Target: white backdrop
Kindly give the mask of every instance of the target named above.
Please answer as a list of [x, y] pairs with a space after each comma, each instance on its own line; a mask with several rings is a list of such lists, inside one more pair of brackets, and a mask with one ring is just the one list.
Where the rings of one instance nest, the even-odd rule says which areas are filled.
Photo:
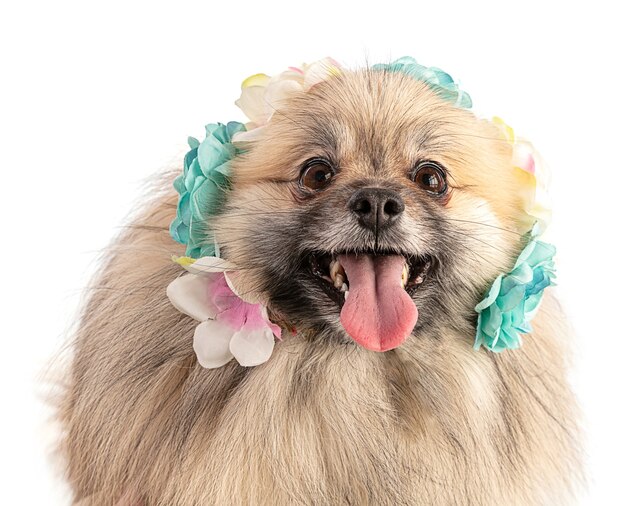
[[534, 141], [552, 168], [555, 215], [551, 235], [559, 250], [559, 291], [579, 336], [575, 337], [576, 363], [572, 378], [585, 414], [590, 486], [581, 504], [626, 504], [624, 414], [626, 332], [622, 323], [624, 275], [622, 244], [625, 194], [624, 125], [626, 92], [623, 51], [626, 45], [618, 2], [598, 0], [582, 7], [575, 2], [517, 1], [374, 2], [259, 2], [156, 2], [13, 2], [0, 6], [0, 156], [2, 199], [2, 360], [1, 473], [0, 504], [68, 504], [67, 492], [55, 475], [50, 457], [54, 432], [48, 420], [52, 412], [40, 401], [47, 391], [40, 378], [51, 357], [60, 349], [98, 252], [106, 245], [136, 201], [142, 180], [181, 155], [188, 135], [202, 136], [204, 123], [244, 118], [234, 104], [242, 78], [257, 72], [276, 73], [287, 67], [331, 55], [348, 66], [412, 55], [422, 64], [439, 66], [460, 80], [481, 113], [501, 116], [520, 133]]

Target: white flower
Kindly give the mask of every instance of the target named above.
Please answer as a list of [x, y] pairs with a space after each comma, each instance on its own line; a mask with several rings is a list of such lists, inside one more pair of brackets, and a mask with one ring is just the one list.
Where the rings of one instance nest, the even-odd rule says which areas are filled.
[[235, 103], [251, 121], [246, 126], [246, 131], [237, 133], [233, 138], [234, 142], [254, 141], [262, 131], [262, 127], [267, 124], [276, 110], [283, 106], [285, 101], [293, 96], [309, 90], [312, 86], [342, 72], [339, 64], [331, 58], [326, 58], [310, 64], [305, 64], [300, 68], [291, 67], [286, 71], [273, 77], [262, 74], [256, 74], [246, 79], [242, 84], [242, 92], [240, 97]]

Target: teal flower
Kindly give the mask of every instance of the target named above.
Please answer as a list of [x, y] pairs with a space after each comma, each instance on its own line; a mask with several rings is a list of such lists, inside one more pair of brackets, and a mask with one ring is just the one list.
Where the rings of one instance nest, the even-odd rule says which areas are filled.
[[538, 240], [531, 233], [531, 240], [521, 253], [512, 271], [496, 278], [487, 295], [474, 309], [479, 314], [474, 348], [479, 349], [481, 345], [494, 352], [500, 352], [506, 349], [514, 349], [521, 346], [521, 334], [533, 331], [529, 322], [537, 312], [545, 288], [554, 284], [555, 270], [553, 258], [556, 252], [555, 246]]
[[235, 133], [245, 131], [244, 125], [236, 122], [230, 122], [226, 125], [220, 123], [206, 125], [206, 138], [201, 142], [191, 137], [187, 140], [191, 149], [184, 158], [184, 171], [174, 180], [174, 187], [179, 194], [179, 198], [176, 217], [170, 225], [170, 234], [174, 240], [187, 246], [186, 255], [193, 258], [217, 255], [214, 241], [210, 235], [209, 218], [218, 212], [224, 201], [224, 192], [230, 188], [229, 177], [229, 161], [238, 153], [231, 139]]
[[434, 67], [426, 67], [418, 64], [414, 58], [406, 56], [396, 60], [389, 64], [379, 64], [373, 65], [372, 69], [390, 72], [401, 72], [427, 84], [438, 95], [445, 100], [451, 102], [460, 107], [468, 109], [472, 107], [472, 101], [470, 96], [466, 92], [462, 91], [449, 74], [438, 68]]

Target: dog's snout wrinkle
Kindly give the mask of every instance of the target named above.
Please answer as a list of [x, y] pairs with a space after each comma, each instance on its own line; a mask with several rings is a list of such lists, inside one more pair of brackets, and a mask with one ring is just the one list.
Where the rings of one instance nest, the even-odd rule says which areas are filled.
[[390, 226], [399, 218], [404, 211], [405, 207], [402, 197], [396, 192], [382, 188], [366, 187], [358, 190], [354, 193], [348, 202], [348, 207], [357, 218], [361, 226], [376, 233], [381, 230]]

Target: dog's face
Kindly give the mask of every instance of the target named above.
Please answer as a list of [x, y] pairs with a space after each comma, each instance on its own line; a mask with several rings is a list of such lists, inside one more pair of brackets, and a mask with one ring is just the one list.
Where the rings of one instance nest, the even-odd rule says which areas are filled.
[[328, 341], [356, 342], [371, 350], [384, 351], [401, 345], [406, 339], [433, 337], [443, 326], [464, 332], [475, 324], [474, 307], [496, 275], [509, 269], [522, 244], [520, 234], [529, 228], [521, 210], [520, 192], [511, 167], [511, 149], [494, 125], [437, 97], [426, 85], [400, 73], [365, 71], [345, 74], [322, 83], [292, 99], [277, 111], [262, 135], [233, 165], [234, 183], [224, 212], [215, 220], [214, 229], [224, 257], [240, 266], [239, 290], [257, 292], [266, 299], [273, 316], [303, 333]]

